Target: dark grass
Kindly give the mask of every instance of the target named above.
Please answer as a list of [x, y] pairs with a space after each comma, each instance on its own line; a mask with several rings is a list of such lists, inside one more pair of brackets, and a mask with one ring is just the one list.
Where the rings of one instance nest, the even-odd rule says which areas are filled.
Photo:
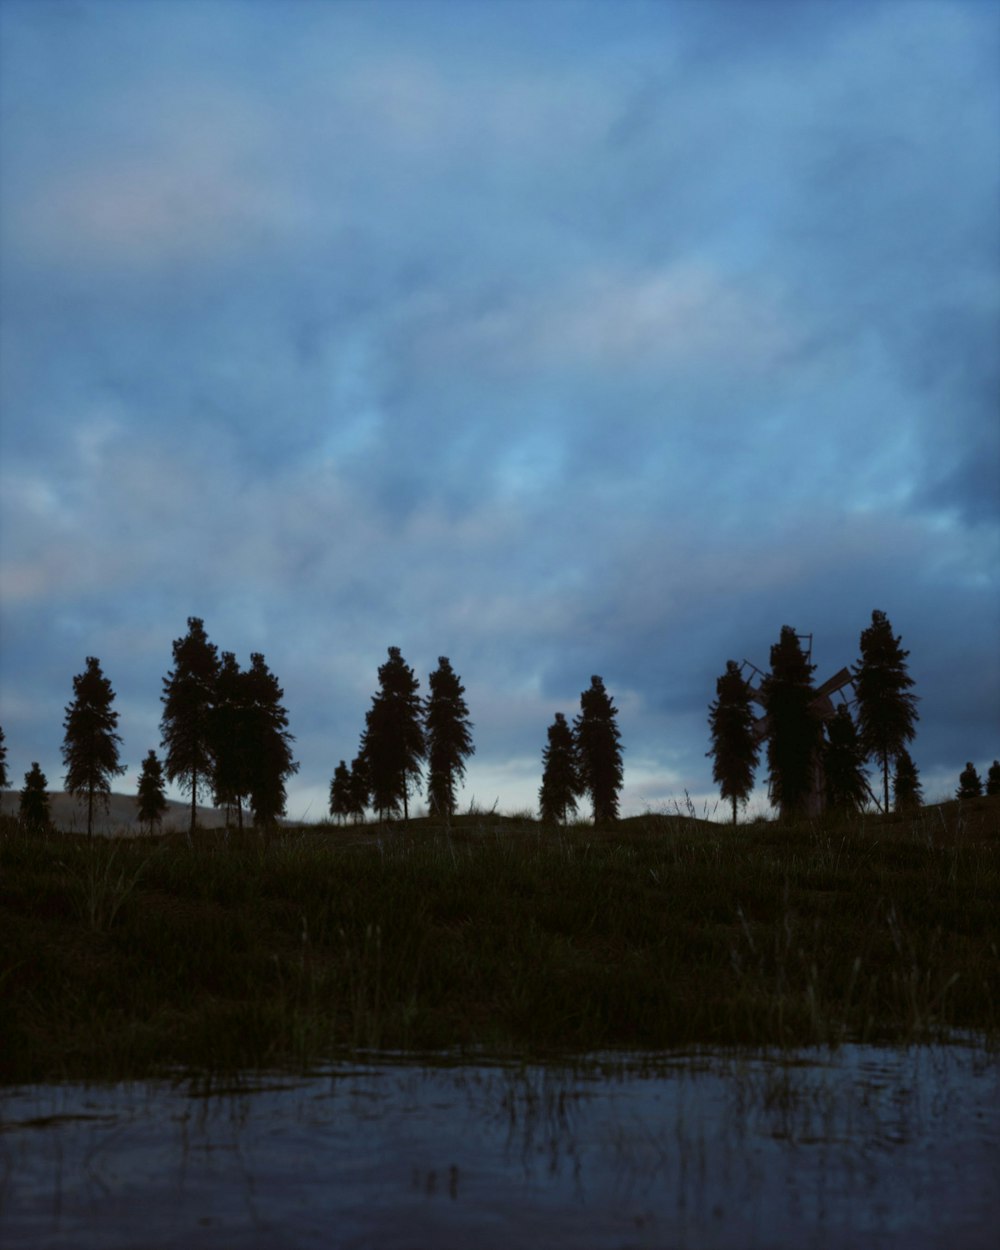
[[848, 824], [722, 826], [685, 818], [648, 817], [624, 822], [612, 831], [542, 829], [528, 821], [479, 815], [441, 828], [285, 830], [274, 836], [205, 834], [162, 841], [29, 835], [10, 820], [0, 829], [0, 1079], [7, 1082], [138, 1077], [173, 1071], [302, 1068], [363, 1048], [535, 1055], [623, 1047], [835, 1045], [845, 1041], [935, 1041], [964, 1031], [993, 1047], [1000, 1027], [1000, 800], [986, 799], [924, 810], [911, 820], [867, 817]]

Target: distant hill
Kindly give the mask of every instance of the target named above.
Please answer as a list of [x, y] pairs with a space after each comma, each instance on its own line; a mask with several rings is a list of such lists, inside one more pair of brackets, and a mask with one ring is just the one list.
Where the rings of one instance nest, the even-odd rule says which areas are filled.
[[[136, 796], [111, 793], [106, 811], [99, 802], [95, 807], [94, 832], [103, 835], [144, 833], [146, 829], [138, 823]], [[86, 832], [86, 801], [81, 802], [64, 792], [52, 791], [50, 795], [50, 806], [53, 822], [58, 829], [69, 832]], [[168, 810], [164, 815], [161, 827], [162, 832], [187, 829], [190, 821], [190, 806], [188, 802], [168, 800]], [[197, 809], [198, 824], [204, 828], [224, 826], [224, 814], [210, 807], [199, 805]], [[17, 815], [19, 807], [19, 791], [7, 790], [0, 793], [0, 811], [4, 815]]]

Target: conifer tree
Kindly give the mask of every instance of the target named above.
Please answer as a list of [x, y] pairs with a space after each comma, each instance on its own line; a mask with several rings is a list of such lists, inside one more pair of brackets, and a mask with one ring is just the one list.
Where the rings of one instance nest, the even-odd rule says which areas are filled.
[[154, 826], [159, 826], [168, 807], [165, 790], [163, 767], [154, 750], [150, 749], [142, 763], [137, 793], [138, 820], [152, 831]]
[[986, 795], [991, 796], [1000, 794], [1000, 761], [994, 760], [988, 770], [986, 788]]
[[429, 677], [429, 695], [426, 707], [425, 731], [429, 774], [428, 785], [428, 803], [431, 814], [442, 815], [449, 821], [454, 812], [456, 801], [456, 784], [465, 774], [465, 759], [474, 752], [468, 708], [464, 698], [465, 689], [447, 657], [439, 657], [438, 667]]
[[577, 809], [577, 798], [584, 793], [579, 774], [576, 746], [572, 730], [563, 713], [556, 713], [554, 721], [547, 731], [547, 745], [543, 752], [543, 776], [539, 794], [541, 817], [543, 824], [564, 824]]
[[211, 713], [212, 726], [211, 730], [213, 767], [212, 782], [215, 806], [226, 809], [228, 822], [230, 812], [236, 808], [238, 830], [243, 831], [243, 805], [251, 790], [249, 724], [246, 675], [241, 670], [233, 652], [222, 652], [215, 685], [215, 698]]
[[872, 624], [862, 632], [860, 640], [861, 657], [853, 669], [860, 742], [866, 758], [875, 759], [881, 768], [883, 777], [884, 811], [889, 811], [889, 782], [890, 764], [915, 735], [915, 723], [919, 718], [916, 708], [917, 697], [908, 692], [914, 684], [908, 673], [906, 662], [909, 652], [899, 647], [900, 637], [894, 637], [891, 625], [884, 612], [872, 612]]
[[211, 784], [214, 766], [214, 712], [219, 664], [217, 647], [208, 640], [202, 619], [190, 616], [187, 635], [173, 643], [174, 669], [163, 681], [161, 732], [166, 753], [165, 765], [166, 777], [191, 793], [190, 832], [196, 828], [198, 792]]
[[348, 815], [352, 814], [353, 796], [351, 790], [351, 774], [345, 761], [341, 759], [334, 772], [330, 789], [329, 809], [331, 816], [345, 824]]
[[617, 712], [612, 699], [607, 693], [601, 677], [593, 675], [589, 689], [581, 693], [581, 711], [573, 721], [580, 780], [584, 790], [591, 798], [595, 824], [613, 823], [618, 817], [619, 794], [623, 780], [622, 749], [620, 745], [620, 732], [616, 722]]
[[782, 626], [779, 642], [770, 651], [770, 672], [761, 684], [768, 725], [767, 757], [772, 801], [777, 804], [783, 817], [794, 817], [806, 814], [815, 788], [818, 757], [821, 741], [821, 724], [810, 708], [815, 696], [811, 678], [815, 668], [803, 652], [797, 635], [791, 626]]
[[861, 811], [865, 804], [868, 788], [864, 772], [864, 756], [859, 743], [855, 724], [846, 705], [841, 704], [834, 715], [827, 723], [827, 740], [823, 748], [823, 770], [825, 807], [833, 813], [852, 814]]
[[735, 661], [729, 660], [724, 674], [718, 678], [716, 685], [717, 699], [710, 704], [709, 718], [712, 746], [707, 754], [714, 757], [713, 780], [719, 784], [722, 798], [731, 802], [733, 826], [737, 824], [737, 804], [745, 804], [753, 788], [754, 776], [759, 758], [759, 748], [754, 731], [754, 720], [749, 689]]
[[98, 658], [87, 656], [85, 672], [73, 678], [74, 701], [65, 708], [62, 756], [67, 769], [64, 785], [67, 792], [78, 798], [87, 797], [87, 834], [92, 837], [95, 797], [106, 809], [112, 777], [127, 771], [119, 759], [120, 736], [116, 732], [119, 714], [112, 710], [114, 695], [110, 681], [103, 675]]
[[246, 763], [249, 782], [249, 799], [256, 826], [268, 829], [285, 813], [287, 796], [285, 784], [286, 778], [297, 772], [299, 765], [293, 760], [291, 746], [295, 739], [287, 730], [288, 716], [281, 702], [284, 692], [260, 653], [251, 653], [251, 666], [242, 676], [242, 713], [246, 729]]
[[47, 779], [41, 771], [38, 763], [34, 762], [26, 774], [24, 788], [20, 791], [19, 814], [21, 822], [31, 832], [44, 832], [51, 828], [51, 820], [49, 798], [47, 791]]
[[352, 762], [350, 773], [350, 811], [358, 819], [363, 819], [370, 800], [370, 790], [364, 757], [359, 754]]
[[6, 759], [7, 753], [4, 736], [2, 728], [0, 728], [0, 790], [5, 790], [9, 787], [9, 782]]
[[920, 807], [923, 801], [923, 793], [917, 768], [905, 746], [896, 756], [893, 784], [894, 810], [900, 813], [911, 812]]
[[982, 781], [973, 763], [969, 761], [960, 775], [959, 786], [955, 796], [960, 800], [982, 796], [983, 791]]
[[389, 660], [378, 669], [379, 689], [366, 716], [366, 727], [362, 741], [362, 755], [372, 804], [382, 819], [402, 811], [407, 820], [410, 778], [419, 784], [422, 762], [426, 756], [426, 744], [423, 729], [423, 703], [418, 693], [419, 681], [404, 660], [398, 647], [389, 647]]

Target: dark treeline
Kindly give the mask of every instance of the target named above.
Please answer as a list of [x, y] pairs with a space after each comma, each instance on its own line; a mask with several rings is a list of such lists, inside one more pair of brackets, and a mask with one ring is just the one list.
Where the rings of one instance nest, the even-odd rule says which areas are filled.
[[[752, 791], [761, 756], [765, 751], [769, 796], [784, 817], [858, 813], [870, 803], [884, 811], [899, 811], [915, 810], [924, 802], [919, 772], [908, 750], [919, 718], [905, 651], [885, 614], [876, 610], [860, 637], [858, 661], [816, 687], [810, 638], [785, 625], [770, 652], [770, 670], [765, 673], [749, 662], [728, 661], [709, 709], [713, 777], [736, 822]], [[174, 782], [191, 798], [191, 830], [196, 826], [198, 797], [206, 796], [241, 830], [248, 810], [255, 826], [267, 829], [286, 813], [286, 780], [297, 771], [281, 687], [260, 652], [252, 653], [248, 669], [208, 640], [201, 618], [189, 617], [187, 634], [173, 643], [173, 668], [163, 680], [161, 729], [163, 760], [151, 748], [142, 762], [136, 801], [139, 821], [153, 831], [167, 809], [165, 783]], [[398, 647], [389, 647], [353, 761], [337, 763], [329, 789], [329, 814], [336, 820], [410, 818], [410, 798], [424, 792], [430, 816], [451, 822], [468, 757], [475, 753], [465, 688], [446, 656], [429, 676], [427, 697]], [[616, 822], [624, 770], [617, 710], [600, 676], [593, 676], [572, 725], [557, 711], [543, 750], [539, 806], [543, 823], [563, 825], [575, 817], [581, 797], [589, 797], [596, 825]], [[95, 808], [107, 805], [113, 778], [123, 774], [113, 690], [96, 657], [87, 657], [85, 671], [73, 679], [73, 699], [64, 712], [65, 791], [86, 803], [88, 835], [92, 833]], [[51, 823], [47, 779], [36, 761], [26, 775], [20, 797], [20, 820], [31, 829], [46, 829]], [[960, 775], [957, 798], [1000, 794], [1000, 762], [994, 760], [984, 783], [971, 761]], [[9, 787], [6, 741], [0, 727], [0, 789]], [[870, 786], [866, 766], [878, 768], [877, 795]]]
[[[906, 661], [908, 657], [884, 612], [876, 610], [860, 637], [860, 657], [854, 665], [839, 672], [817, 688], [812, 681], [816, 666], [811, 661], [811, 638], [785, 625], [770, 653], [770, 672], [762, 673], [748, 662], [728, 661], [709, 712], [714, 776], [724, 799], [731, 801], [734, 825], [739, 804], [745, 804], [751, 792], [762, 746], [766, 744], [769, 794], [783, 816], [796, 818], [826, 811], [843, 815], [861, 811], [870, 801], [887, 813], [890, 809], [890, 774], [896, 811], [918, 808], [923, 798], [918, 771], [908, 751], [919, 718]], [[864, 768], [871, 762], [880, 770], [880, 796], [872, 791]], [[853, 700], [843, 692], [853, 688]], [[801, 644], [808, 637], [809, 651]]]

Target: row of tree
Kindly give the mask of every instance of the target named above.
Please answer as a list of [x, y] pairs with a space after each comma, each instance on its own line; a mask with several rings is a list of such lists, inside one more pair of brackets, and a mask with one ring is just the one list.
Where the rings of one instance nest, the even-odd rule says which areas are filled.
[[[846, 701], [834, 710], [811, 680], [815, 670], [794, 629], [785, 625], [770, 653], [770, 671], [755, 690], [732, 659], [716, 685], [717, 698], [709, 708], [714, 780], [720, 785], [722, 797], [732, 803], [733, 819], [752, 791], [762, 741], [766, 739], [770, 796], [784, 815], [801, 815], [811, 810], [858, 811], [873, 797], [864, 767], [872, 760], [882, 772], [883, 811], [889, 811], [890, 769], [894, 767], [893, 785], [896, 809], [916, 807], [923, 800], [919, 774], [906, 746], [914, 737], [918, 713], [906, 662], [909, 652], [902, 649], [885, 613], [876, 610], [860, 638], [860, 658], [845, 677], [853, 685], [855, 717]], [[751, 705], [756, 700], [763, 705], [763, 716], [756, 716]]]
[[[151, 748], [142, 764], [137, 797], [139, 821], [156, 824], [167, 807], [164, 777], [191, 794], [191, 827], [195, 828], [198, 794], [210, 793], [216, 806], [235, 813], [242, 828], [244, 804], [249, 806], [255, 823], [266, 828], [286, 812], [286, 779], [299, 768], [293, 760], [282, 689], [260, 653], [252, 653], [250, 667], [242, 671], [233, 652], [221, 653], [208, 639], [201, 618], [190, 617], [187, 634], [173, 643], [174, 668], [163, 680], [161, 731], [165, 762]], [[112, 686], [96, 657], [87, 657], [85, 671], [73, 679], [73, 700], [65, 709], [62, 755], [66, 770], [64, 790], [87, 803], [87, 831], [92, 835], [95, 806], [106, 805], [113, 778], [127, 771], [120, 761], [120, 739]], [[30, 825], [49, 824], [46, 780], [36, 762], [26, 777], [21, 812]], [[5, 751], [0, 730], [2, 781], [6, 787]]]

